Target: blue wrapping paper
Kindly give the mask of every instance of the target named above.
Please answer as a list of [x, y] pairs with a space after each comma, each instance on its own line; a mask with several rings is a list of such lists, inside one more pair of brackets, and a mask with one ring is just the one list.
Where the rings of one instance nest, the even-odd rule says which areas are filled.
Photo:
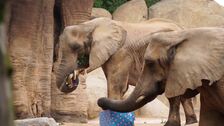
[[100, 114], [100, 126], [134, 126], [134, 122], [135, 118], [134, 112], [123, 113], [111, 111], [109, 110], [104, 110], [106, 111], [102, 111]]

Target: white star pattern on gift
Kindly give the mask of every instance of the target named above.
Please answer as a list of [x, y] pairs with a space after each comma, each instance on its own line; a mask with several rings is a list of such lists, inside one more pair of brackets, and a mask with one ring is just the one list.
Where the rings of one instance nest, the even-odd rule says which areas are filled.
[[134, 124], [135, 116], [133, 112], [125, 113], [116, 112], [108, 110], [104, 110], [106, 111], [102, 111], [100, 114], [100, 126], [134, 126]]

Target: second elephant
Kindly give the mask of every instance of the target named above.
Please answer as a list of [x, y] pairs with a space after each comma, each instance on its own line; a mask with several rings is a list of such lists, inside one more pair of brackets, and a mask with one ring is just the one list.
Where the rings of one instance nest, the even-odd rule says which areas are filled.
[[224, 68], [224, 28], [211, 27], [207, 28], [197, 28], [178, 31], [157, 33], [151, 36], [147, 36], [150, 43], [147, 48], [144, 58], [145, 58], [145, 66], [142, 75], [137, 84], [136, 88], [128, 98], [124, 100], [111, 100], [104, 98], [98, 100], [98, 105], [105, 109], [110, 109], [116, 111], [132, 111], [140, 107], [149, 102], [159, 94], [164, 92], [168, 98], [175, 98], [181, 95], [188, 97], [194, 96], [195, 92], [200, 92], [201, 105], [199, 126], [223, 126], [224, 122]]

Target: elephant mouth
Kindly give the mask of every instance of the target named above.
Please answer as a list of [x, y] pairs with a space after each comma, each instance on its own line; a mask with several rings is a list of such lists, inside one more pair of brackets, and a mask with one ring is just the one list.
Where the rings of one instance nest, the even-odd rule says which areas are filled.
[[75, 70], [67, 76], [66, 77], [62, 83], [60, 87], [60, 91], [64, 92], [65, 93], [69, 93], [77, 89], [77, 88], [79, 84], [78, 72], [79, 71]]
[[87, 54], [79, 54], [78, 58], [76, 62], [78, 67], [76, 68], [79, 68], [71, 71], [73, 72], [71, 72], [65, 76], [65, 77], [59, 89], [60, 89], [60, 91], [65, 93], [69, 93], [77, 89], [77, 88], [79, 84], [79, 77], [77, 77], [81, 74], [85, 74], [85, 69], [89, 67], [89, 55]]

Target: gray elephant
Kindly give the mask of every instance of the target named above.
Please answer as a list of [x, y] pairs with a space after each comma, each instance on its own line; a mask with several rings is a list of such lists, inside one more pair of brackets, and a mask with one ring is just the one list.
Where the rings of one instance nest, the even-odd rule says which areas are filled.
[[224, 122], [224, 51], [224, 28], [212, 28], [198, 28], [178, 31], [158, 33], [148, 37], [147, 41], [150, 41], [145, 53], [144, 60], [145, 58], [145, 66], [142, 75], [137, 84], [136, 88], [128, 98], [122, 101], [116, 100], [110, 100], [106, 98], [102, 98], [98, 100], [98, 105], [105, 109], [109, 109], [117, 111], [131, 111], [137, 109], [153, 99], [158, 95], [164, 92], [168, 98], [174, 98], [181, 95], [185, 97], [191, 97], [195, 95], [195, 92], [200, 92], [201, 105], [199, 126], [223, 126]]
[[[153, 19], [145, 22], [139, 23], [127, 23], [123, 22], [115, 21], [105, 18], [97, 18], [87, 22], [77, 25], [70, 26], [65, 28], [60, 38], [60, 45], [58, 57], [57, 61], [54, 65], [54, 68], [57, 86], [63, 92], [68, 93], [74, 90], [75, 88], [70, 80], [75, 79], [77, 74], [72, 74], [74, 70], [78, 70], [79, 68], [76, 64], [77, 59], [78, 59], [84, 55], [86, 55], [88, 60], [85, 62], [89, 63], [84, 67], [88, 73], [97, 68], [102, 66], [104, 72], [106, 76], [108, 84], [108, 97], [115, 99], [121, 99], [124, 94], [128, 88], [128, 84], [134, 85], [136, 84], [142, 70], [144, 58], [144, 54], [148, 44], [148, 40], [144, 38], [144, 36], [153, 34], [159, 32], [166, 32], [178, 30], [183, 29], [170, 21], [163, 19]], [[165, 126], [180, 126], [180, 119], [179, 110], [180, 102], [182, 103], [186, 114], [186, 123], [189, 124], [197, 122], [195, 114], [193, 108], [192, 104], [191, 99], [179, 98], [169, 99], [170, 103], [170, 112], [168, 121]], [[67, 78], [69, 75], [69, 79]]]

